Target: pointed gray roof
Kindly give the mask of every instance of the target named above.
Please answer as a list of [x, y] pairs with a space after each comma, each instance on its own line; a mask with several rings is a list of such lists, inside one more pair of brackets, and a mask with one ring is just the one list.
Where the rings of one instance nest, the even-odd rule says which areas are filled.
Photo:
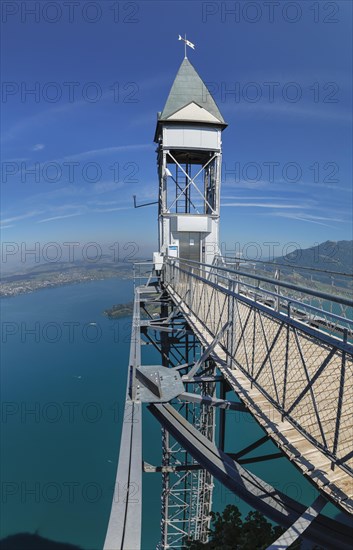
[[[218, 121], [223, 125], [226, 124], [214, 100], [206, 86], [189, 60], [185, 57], [178, 71], [162, 113], [159, 118], [159, 122], [167, 119], [183, 108], [191, 104], [195, 104], [205, 110], [217, 119], [214, 123]], [[204, 117], [199, 119], [204, 122]], [[197, 117], [194, 121], [198, 121]]]

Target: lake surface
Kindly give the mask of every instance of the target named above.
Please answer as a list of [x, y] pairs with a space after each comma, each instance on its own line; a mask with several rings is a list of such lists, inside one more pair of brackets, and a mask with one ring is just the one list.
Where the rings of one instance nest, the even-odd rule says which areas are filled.
[[[0, 300], [2, 342], [1, 365], [2, 433], [2, 496], [1, 536], [24, 532], [38, 532], [41, 536], [78, 545], [87, 550], [98, 550], [102, 548], [109, 516], [119, 449], [129, 351], [130, 319], [109, 320], [102, 312], [114, 304], [132, 301], [133, 285], [131, 280], [110, 279], [59, 287]], [[307, 504], [314, 499], [316, 492], [286, 459], [281, 459], [248, 467], [277, 488]], [[159, 540], [161, 474], [143, 474], [143, 550], [153, 550]], [[235, 412], [229, 414], [226, 438], [227, 450], [235, 452], [264, 434], [250, 417]], [[149, 412], [144, 413], [144, 460], [160, 465], [161, 447], [161, 430]], [[216, 482], [214, 493], [214, 510], [221, 510], [229, 503], [236, 503], [245, 514], [250, 509]], [[155, 364], [158, 357], [152, 348], [144, 346], [145, 363]], [[338, 512], [332, 505], [328, 515], [334, 515]], [[273, 453], [273, 445], [268, 442], [266, 449]]]

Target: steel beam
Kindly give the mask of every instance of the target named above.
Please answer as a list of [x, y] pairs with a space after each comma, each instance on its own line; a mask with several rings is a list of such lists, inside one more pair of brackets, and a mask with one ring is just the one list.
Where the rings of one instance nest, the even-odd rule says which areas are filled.
[[140, 293], [139, 288], [135, 289], [134, 308], [129, 364], [127, 380], [126, 398], [117, 473], [108, 527], [104, 544], [104, 550], [139, 550], [141, 545], [142, 507], [142, 417], [141, 404], [134, 401], [131, 397], [134, 393], [135, 387], [135, 372], [141, 361], [139, 318], [139, 307]]
[[[274, 488], [238, 464], [203, 436], [199, 432], [168, 404], [164, 405], [150, 405], [149, 408], [152, 413], [167, 430], [174, 436], [203, 467], [209, 470], [211, 474], [251, 506], [257, 509], [274, 521], [288, 528], [292, 526], [305, 511], [305, 507]], [[351, 550], [351, 541], [353, 537], [353, 532], [352, 528], [324, 516], [318, 516], [315, 522], [310, 525], [306, 532], [306, 538], [327, 548], [340, 548], [340, 550]]]
[[105, 540], [103, 550], [139, 550], [141, 546], [141, 535], [142, 511], [141, 507], [142, 497], [142, 474], [141, 463], [142, 459], [141, 404], [137, 404], [127, 399], [124, 414], [118, 466], [109, 522]]
[[184, 392], [177, 397], [184, 401], [198, 403], [203, 405], [210, 406], [217, 408], [224, 409], [234, 410], [242, 412], [248, 412], [248, 410], [242, 402], [229, 401], [222, 399], [215, 398], [208, 395], [201, 395], [193, 393], [188, 392]]

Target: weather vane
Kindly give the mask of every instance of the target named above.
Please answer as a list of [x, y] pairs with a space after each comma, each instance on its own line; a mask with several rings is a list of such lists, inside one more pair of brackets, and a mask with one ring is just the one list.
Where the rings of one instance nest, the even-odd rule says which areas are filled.
[[195, 49], [195, 45], [186, 39], [186, 33], [184, 39], [180, 34], [178, 37], [179, 42], [180, 40], [184, 41], [184, 55], [186, 59], [187, 57], [187, 49], [186, 47], [188, 46], [193, 49]]

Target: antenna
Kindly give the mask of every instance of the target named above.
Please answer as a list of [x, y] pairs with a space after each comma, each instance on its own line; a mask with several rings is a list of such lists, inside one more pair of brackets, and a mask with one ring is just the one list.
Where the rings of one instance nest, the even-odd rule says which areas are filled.
[[136, 199], [136, 195], [133, 195], [134, 207], [135, 208], [139, 208], [155, 204], [158, 204], [158, 201], [151, 202], [139, 205], [137, 205]]

